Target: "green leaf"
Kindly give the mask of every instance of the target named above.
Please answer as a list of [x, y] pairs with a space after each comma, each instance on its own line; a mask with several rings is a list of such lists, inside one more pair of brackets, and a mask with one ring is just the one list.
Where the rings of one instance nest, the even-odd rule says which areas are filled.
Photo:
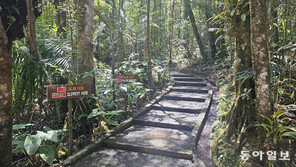
[[272, 131], [271, 131], [267, 133], [266, 136], [267, 137], [269, 137], [272, 133]]
[[107, 121], [106, 123], [111, 125], [118, 126], [119, 125], [118, 122], [111, 120]]
[[26, 151], [29, 156], [33, 155], [35, 152], [36, 154], [36, 152], [40, 146], [42, 141], [40, 137], [35, 135], [28, 135], [25, 140], [24, 143], [24, 147]]
[[246, 14], [242, 14], [241, 17], [242, 21], [245, 22], [246, 20]]
[[222, 12], [216, 16], [215, 16], [211, 22], [217, 19], [218, 18], [220, 18], [223, 14], [224, 16], [226, 12], [224, 11]]
[[94, 109], [88, 116], [88, 119], [101, 115], [103, 111], [98, 111], [98, 109]]
[[128, 95], [128, 102], [130, 105], [133, 101], [133, 97], [130, 95]]
[[114, 110], [116, 111], [111, 111], [106, 113], [105, 111], [104, 115], [118, 115], [120, 113], [124, 112], [124, 110]]
[[124, 90], [126, 93], [128, 89], [127, 86], [120, 86], [120, 89]]
[[54, 147], [48, 146], [44, 146], [46, 147], [41, 147], [39, 150], [40, 156], [46, 163], [50, 165], [54, 162], [55, 152], [53, 148]]
[[53, 130], [48, 131], [47, 133], [45, 133], [41, 131], [37, 131], [37, 134], [35, 134], [41, 138], [41, 139], [46, 140], [52, 141], [54, 142], [58, 142], [58, 136], [57, 131]]
[[235, 12], [235, 10], [234, 8], [231, 12], [231, 16], [234, 16]]
[[13, 130], [17, 130], [26, 128], [27, 126], [31, 126], [34, 124], [15, 124], [17, 125], [13, 125]]
[[22, 148], [23, 150], [24, 146], [24, 140], [13, 140], [12, 144], [17, 146], [13, 149], [13, 153], [17, 153], [21, 151]]
[[273, 121], [269, 118], [263, 115], [260, 116], [268, 120], [271, 126], [273, 123]]
[[285, 136], [290, 137], [296, 139], [296, 133], [294, 132], [286, 132], [281, 136]]
[[296, 128], [294, 127], [289, 127], [287, 128], [293, 131], [296, 132]]
[[284, 93], [284, 89], [282, 88], [278, 88], [278, 93], [281, 95], [285, 94]]
[[277, 135], [274, 135], [273, 138], [273, 142], [276, 143], [278, 139]]
[[260, 126], [264, 128], [269, 132], [271, 131], [268, 129], [271, 129], [271, 126], [266, 124], [257, 124], [254, 126]]
[[154, 27], [159, 28], [159, 26], [157, 24], [153, 23], [151, 23], [151, 27]]

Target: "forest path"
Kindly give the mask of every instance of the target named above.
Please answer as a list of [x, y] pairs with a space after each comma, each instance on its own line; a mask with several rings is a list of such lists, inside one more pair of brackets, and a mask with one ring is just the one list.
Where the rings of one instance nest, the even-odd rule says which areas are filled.
[[111, 167], [169, 167], [185, 167], [196, 166], [201, 167], [206, 165], [197, 157], [198, 154], [196, 148], [208, 114], [213, 94], [210, 85], [202, 79], [186, 74], [177, 72], [173, 72], [172, 77], [175, 83], [171, 90], [164, 95], [160, 100], [153, 104], [150, 110], [146, 113], [134, 120], [132, 125], [121, 133], [111, 137], [103, 143], [103, 148], [81, 159], [70, 166], [77, 167], [102, 167], [106, 166]]

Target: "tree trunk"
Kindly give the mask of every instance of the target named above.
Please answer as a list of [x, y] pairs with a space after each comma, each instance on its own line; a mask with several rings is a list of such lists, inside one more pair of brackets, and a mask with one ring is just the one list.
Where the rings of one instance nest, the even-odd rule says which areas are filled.
[[151, 58], [152, 60], [151, 55], [151, 42], [150, 25], [150, 0], [148, 0], [147, 3], [147, 30], [146, 47], [146, 52], [148, 60], [147, 73], [148, 82], [149, 88], [154, 90], [154, 87], [152, 75], [152, 65]]
[[[183, 43], [183, 45], [186, 50], [187, 58], [191, 59], [192, 57], [192, 55], [190, 51], [190, 41], [189, 36], [190, 32], [188, 27], [187, 24], [185, 24], [184, 31], [183, 39], [186, 41]], [[189, 16], [185, 8], [185, 5], [184, 7], [184, 12], [183, 10], [184, 20], [186, 20], [187, 21], [189, 17]]]
[[172, 1], [171, 12], [171, 17], [170, 26], [170, 30], [169, 45], [169, 66], [172, 67], [172, 61], [173, 43], [172, 41], [174, 37], [174, 14], [175, 4], [175, 0]]
[[[227, 132], [228, 141], [233, 134], [237, 135], [236, 136], [236, 140], [241, 131], [243, 126], [253, 125], [256, 119], [256, 115], [254, 111], [255, 109], [253, 101], [255, 97], [254, 90], [254, 80], [250, 78], [243, 81], [238, 79], [238, 73], [252, 68], [251, 46], [251, 42], [250, 15], [247, 14], [245, 22], [241, 19], [240, 15], [233, 18], [232, 29], [236, 38], [235, 43], [235, 60], [234, 64], [235, 74], [234, 81], [235, 79], [235, 88], [236, 92], [235, 101], [234, 105], [230, 112], [229, 119], [229, 124]], [[247, 4], [242, 11], [242, 13], [248, 13], [249, 7]], [[244, 0], [241, 6], [244, 6], [250, 0]], [[247, 95], [247, 97], [243, 97], [242, 94]]]
[[[251, 11], [250, 9], [251, 16], [252, 48], [252, 53], [254, 65], [254, 69], [256, 100], [256, 109], [259, 115], [269, 116], [272, 112], [272, 100], [270, 78], [270, 67], [268, 51], [268, 16], [267, 12], [268, 8], [268, 0], [251, 0]], [[261, 148], [264, 144], [265, 136], [266, 133], [263, 127], [259, 127], [258, 130]], [[259, 119], [259, 123], [263, 123], [264, 121], [262, 117]]]
[[206, 54], [203, 43], [197, 28], [194, 15], [191, 8], [190, 1], [191, 0], [184, 0], [184, 2], [185, 8], [189, 16], [190, 20], [195, 36], [196, 39], [199, 46], [200, 52], [202, 57], [205, 58], [206, 58]]
[[277, 51], [278, 50], [280, 45], [279, 40], [279, 32], [278, 27], [273, 24], [274, 23], [278, 24], [277, 17], [278, 19], [278, 12], [276, 8], [278, 7], [278, 3], [280, 3], [276, 0], [272, 0], [271, 7], [270, 12], [271, 10], [271, 25], [270, 23], [271, 29], [271, 43], [274, 45], [271, 45], [271, 49], [272, 47], [273, 51]]
[[[117, 61], [116, 57], [115, 52], [114, 44], [115, 38], [113, 33], [111, 33], [111, 49], [110, 53], [112, 58], [111, 66], [112, 70], [112, 78], [114, 78], [115, 78], [115, 65]], [[111, 21], [112, 27], [115, 27], [115, 23], [114, 22], [116, 5], [114, 1], [113, 2], [112, 6]], [[115, 103], [116, 97], [115, 84], [115, 80], [113, 79], [112, 82], [112, 88], [113, 92], [112, 97], [114, 103]]]
[[55, 6], [57, 10], [56, 22], [57, 24], [58, 29], [57, 31], [58, 35], [59, 35], [63, 38], [65, 38], [67, 34], [66, 33], [65, 29], [67, 26], [67, 12], [65, 8], [63, 7], [62, 6], [64, 2], [65, 4], [65, 0], [55, 0]]
[[0, 158], [0, 162], [1, 166], [6, 167], [10, 167], [12, 158], [12, 69], [13, 65], [12, 54], [12, 46], [11, 42], [9, 42], [2, 22], [2, 18], [0, 16]]
[[124, 61], [125, 57], [125, 53], [124, 38], [123, 29], [124, 31], [124, 13], [123, 15], [124, 11], [123, 6], [124, 0], [119, 0], [118, 15], [118, 40], [119, 44], [118, 53], [118, 58], [119, 60], [117, 61], [121, 62]]
[[[77, 65], [78, 74], [80, 74], [80, 83], [89, 84], [91, 84], [90, 85], [92, 89], [92, 93], [95, 93], [95, 85], [94, 78], [93, 76], [89, 76], [83, 79], [83, 75], [92, 71], [94, 67], [93, 48], [92, 41], [93, 43], [94, 23], [93, 19], [94, 15], [93, 11], [90, 7], [90, 5], [87, 5], [84, 0], [78, 0], [78, 11], [80, 11], [80, 15], [78, 18], [79, 29], [78, 30], [78, 44], [77, 63], [78, 67]], [[89, 1], [89, 2], [93, 4], [93, 0]]]
[[213, 60], [215, 57], [216, 53], [215, 36], [215, 32], [210, 30], [212, 27], [210, 22], [212, 21], [210, 20], [212, 16], [211, 17], [212, 13], [211, 10], [212, 0], [208, 0], [208, 4], [206, 6], [205, 10], [205, 14], [207, 21], [208, 32], [209, 44], [210, 51], [211, 57]]
[[36, 18], [34, 12], [32, 0], [26, 0], [27, 14], [27, 35], [28, 41], [30, 52], [30, 54], [38, 60], [39, 60], [38, 46], [36, 40], [36, 35], [35, 26]]

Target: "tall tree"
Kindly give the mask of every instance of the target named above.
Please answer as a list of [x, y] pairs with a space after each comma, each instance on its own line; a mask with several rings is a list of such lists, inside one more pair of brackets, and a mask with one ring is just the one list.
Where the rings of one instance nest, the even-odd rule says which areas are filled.
[[169, 63], [170, 67], [172, 66], [172, 62], [173, 46], [174, 30], [174, 18], [175, 4], [175, 0], [172, 0], [171, 3], [172, 4], [171, 7], [170, 23], [170, 30], [169, 45]]
[[151, 42], [150, 25], [150, 0], [148, 0], [147, 3], [147, 30], [146, 34], [147, 32], [146, 39], [146, 54], [148, 63], [146, 64], [148, 64], [147, 68], [147, 72], [148, 84], [150, 89], [154, 89], [154, 87], [152, 75], [152, 63], [151, 58], [152, 60], [151, 55]]
[[36, 35], [35, 26], [36, 18], [34, 12], [33, 5], [33, 1], [31, 0], [26, 0], [27, 14], [27, 22], [28, 20], [27, 27], [27, 35], [28, 41], [30, 52], [30, 54], [38, 60], [39, 60], [38, 48], [36, 40]]
[[207, 0], [207, 4], [205, 6], [205, 15], [207, 20], [208, 34], [209, 41], [208, 42], [210, 50], [210, 55], [213, 60], [216, 54], [215, 36], [215, 32], [211, 30], [212, 26], [211, 24], [212, 10], [212, 0]]
[[58, 29], [57, 31], [60, 36], [64, 38], [66, 37], [66, 32], [65, 28], [67, 27], [67, 11], [64, 6], [65, 0], [54, 0], [54, 3], [56, 10], [57, 8], [57, 12], [56, 21]]
[[91, 10], [91, 5], [87, 5], [87, 3], [89, 3], [93, 4], [94, 0], [86, 0], [88, 1], [86, 4], [85, 0], [77, 0], [77, 5], [79, 13], [78, 18], [78, 46], [77, 61], [76, 59], [77, 65], [77, 71], [81, 76], [80, 75], [80, 80], [79, 82], [87, 84], [91, 84], [90, 85], [92, 89], [92, 93], [96, 92], [95, 91], [94, 77], [90, 76], [84, 78], [83, 75], [92, 71], [94, 67], [93, 46], [92, 41], [93, 43], [94, 25], [94, 19], [93, 21], [94, 13], [92, 9]]
[[120, 62], [124, 60], [125, 58], [125, 53], [124, 36], [124, 24], [125, 20], [124, 16], [125, 18], [124, 11], [124, 0], [119, 0], [118, 15], [118, 40], [119, 44], [118, 53], [118, 57]]
[[279, 1], [277, 0], [271, 0], [271, 5], [270, 3], [271, 9], [270, 7], [271, 17], [271, 25], [270, 23], [271, 29], [271, 33], [270, 31], [271, 37], [271, 48], [274, 50], [272, 51], [277, 51], [279, 47], [280, 44], [279, 43], [280, 40], [278, 26], [277, 27], [278, 23], [278, 12], [277, 8], [279, 5]]
[[1, 166], [8, 167], [10, 166], [12, 157], [12, 115], [11, 117], [12, 111], [12, 69], [13, 63], [11, 49], [11, 41], [8, 41], [7, 35], [2, 22], [2, 18], [0, 16], [0, 157], [1, 155], [0, 162]]
[[190, 33], [189, 28], [187, 22], [189, 16], [186, 10], [184, 4], [183, 6], [183, 17], [186, 22], [184, 26], [184, 30], [183, 33], [184, 33], [183, 37], [184, 41], [183, 45], [186, 50], [187, 56], [188, 58], [192, 58], [192, 55], [190, 51], [190, 41], [189, 37]]
[[192, 10], [190, 2], [190, 0], [184, 0], [184, 2], [185, 8], [189, 16], [190, 21], [195, 35], [196, 40], [199, 46], [200, 52], [202, 57], [205, 58], [207, 57], [206, 54], [202, 40], [198, 30], [196, 24], [195, 18], [193, 13]]
[[[256, 115], [254, 111], [254, 106], [253, 99], [255, 98], [254, 89], [254, 81], [252, 78], [242, 79], [240, 78], [241, 73], [252, 69], [251, 44], [251, 33], [250, 24], [249, 5], [249, 0], [242, 0], [236, 7], [242, 12], [238, 15], [234, 15], [232, 19], [231, 31], [235, 39], [235, 60], [234, 64], [235, 74], [235, 101], [233, 106], [231, 109], [229, 117], [229, 124], [227, 134], [228, 140], [234, 134], [239, 135], [244, 125], [245, 127], [253, 124], [256, 119]], [[242, 16], [246, 16], [244, 20], [242, 18]], [[244, 94], [245, 96], [241, 96]]]
[[[4, 0], [0, 0], [0, 158], [0, 162], [1, 166], [6, 167], [11, 166], [12, 154], [12, 69], [13, 65], [12, 54], [12, 42], [17, 39], [23, 38], [24, 36], [23, 28], [27, 23], [27, 8], [26, 1], [20, 1], [12, 0], [8, 1]], [[34, 0], [30, 2], [35, 6], [29, 9], [34, 9], [34, 15], [37, 17], [39, 13], [38, 13], [37, 9], [38, 1]], [[35, 50], [33, 48], [30, 52]]]
[[[256, 109], [259, 115], [269, 116], [272, 111], [272, 100], [270, 78], [270, 67], [268, 51], [268, 16], [267, 12], [268, 8], [268, 0], [250, 0], [251, 4], [251, 10], [250, 8], [251, 18], [251, 28], [252, 36], [251, 34], [252, 48], [252, 53], [254, 65], [255, 88], [256, 96]], [[265, 131], [261, 126], [258, 130], [260, 141], [260, 145], [263, 146], [265, 138]], [[259, 121], [261, 123], [264, 121], [263, 118], [260, 118]]]

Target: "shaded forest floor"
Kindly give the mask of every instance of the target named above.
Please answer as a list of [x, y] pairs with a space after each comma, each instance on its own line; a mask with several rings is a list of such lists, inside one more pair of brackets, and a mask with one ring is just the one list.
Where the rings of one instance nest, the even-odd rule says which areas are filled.
[[207, 120], [201, 135], [197, 149], [198, 155], [199, 158], [203, 160], [204, 164], [208, 167], [215, 167], [215, 166], [212, 160], [210, 150], [210, 138], [212, 130], [212, 126], [213, 126], [215, 121], [216, 121], [217, 114], [219, 101], [218, 102], [219, 92], [218, 88], [214, 87], [213, 88], [213, 99], [209, 114], [207, 118]]

